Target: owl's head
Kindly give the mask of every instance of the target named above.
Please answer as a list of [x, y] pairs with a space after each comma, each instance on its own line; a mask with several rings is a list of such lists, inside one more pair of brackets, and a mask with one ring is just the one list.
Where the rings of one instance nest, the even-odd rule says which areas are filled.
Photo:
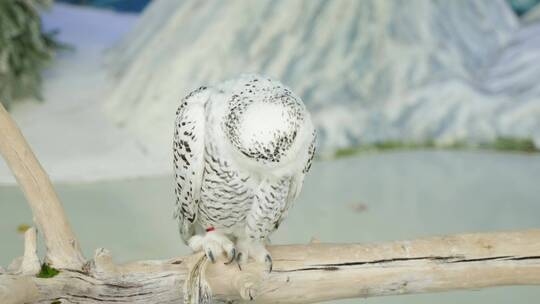
[[250, 160], [265, 166], [276, 167], [290, 159], [298, 150], [298, 137], [306, 120], [307, 113], [305, 107], [300, 98], [296, 96], [279, 82], [264, 78], [253, 77], [242, 86], [233, 91], [224, 122], [224, 129], [228, 139], [238, 152]]

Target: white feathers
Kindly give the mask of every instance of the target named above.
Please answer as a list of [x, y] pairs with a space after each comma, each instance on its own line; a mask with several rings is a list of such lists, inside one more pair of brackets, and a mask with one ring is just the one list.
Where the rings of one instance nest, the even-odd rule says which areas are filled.
[[175, 216], [179, 221], [179, 229], [183, 239], [187, 241], [194, 231], [192, 225], [196, 218], [198, 201], [200, 200], [200, 195], [204, 164], [205, 110], [205, 105], [209, 95], [205, 89], [201, 88], [190, 94], [182, 100], [177, 113], [177, 118], [175, 122], [175, 128], [173, 146], [173, 153], [176, 185], [175, 192], [177, 198]]
[[240, 126], [243, 130], [240, 140], [243, 145], [253, 145], [256, 141], [260, 142], [264, 145], [268, 145], [273, 140], [273, 136], [275, 132], [285, 133], [291, 126], [287, 123], [286, 114], [286, 110], [278, 104], [266, 103], [257, 103], [247, 109], [245, 114], [246, 118], [242, 122]]
[[309, 169], [314, 152], [315, 131], [308, 112], [300, 99], [279, 82], [256, 75], [244, 75], [237, 79], [223, 83], [213, 88], [201, 88], [188, 95], [181, 103], [176, 124], [174, 150], [177, 187], [177, 214], [183, 239], [189, 242], [194, 250], [204, 249], [211, 260], [223, 252], [231, 255], [230, 242], [200, 235], [206, 230], [221, 236], [233, 236], [239, 241], [236, 245], [242, 262], [250, 255], [271, 265], [271, 259], [263, 244], [271, 233], [280, 225], [293, 201], [300, 192], [304, 176]]

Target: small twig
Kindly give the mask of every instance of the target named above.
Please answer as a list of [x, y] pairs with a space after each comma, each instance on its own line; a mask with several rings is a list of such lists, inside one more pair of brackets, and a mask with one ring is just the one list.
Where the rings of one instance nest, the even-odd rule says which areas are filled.
[[183, 303], [188, 304], [212, 304], [212, 292], [206, 280], [206, 269], [208, 265], [208, 260], [205, 254], [200, 254], [197, 256], [193, 257], [194, 263], [186, 263], [189, 268], [188, 274], [185, 280], [183, 288], [184, 299]]
[[24, 238], [25, 236], [25, 241], [24, 254], [20, 270], [22, 274], [29, 275], [34, 275], [40, 272], [40, 263], [39, 259], [37, 255], [37, 236], [36, 229], [32, 227], [28, 229], [25, 233]]

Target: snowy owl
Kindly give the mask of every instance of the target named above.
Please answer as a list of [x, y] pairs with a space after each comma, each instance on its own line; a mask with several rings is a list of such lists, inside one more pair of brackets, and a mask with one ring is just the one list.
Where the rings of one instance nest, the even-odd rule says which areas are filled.
[[259, 75], [244, 75], [212, 87], [202, 87], [192, 92], [182, 100], [176, 114], [173, 151], [176, 186], [176, 204], [175, 217], [178, 221], [181, 238], [195, 251], [203, 250], [213, 263], [218, 255], [224, 254], [230, 262], [237, 260], [239, 267], [250, 257], [259, 262], [265, 263], [268, 271], [272, 271], [272, 259], [265, 246], [271, 233], [276, 230], [285, 217], [292, 203], [300, 193], [305, 175], [309, 170], [315, 151], [315, 130], [309, 114], [300, 98], [279, 82]]

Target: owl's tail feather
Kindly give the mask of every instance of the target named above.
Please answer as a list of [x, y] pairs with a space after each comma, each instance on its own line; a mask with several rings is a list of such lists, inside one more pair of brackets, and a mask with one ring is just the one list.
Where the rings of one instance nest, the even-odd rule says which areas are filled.
[[188, 275], [185, 281], [183, 288], [184, 300], [184, 304], [212, 304], [212, 292], [206, 280], [205, 275], [206, 270], [208, 263], [208, 259], [206, 255], [202, 254], [195, 262], [189, 271]]

